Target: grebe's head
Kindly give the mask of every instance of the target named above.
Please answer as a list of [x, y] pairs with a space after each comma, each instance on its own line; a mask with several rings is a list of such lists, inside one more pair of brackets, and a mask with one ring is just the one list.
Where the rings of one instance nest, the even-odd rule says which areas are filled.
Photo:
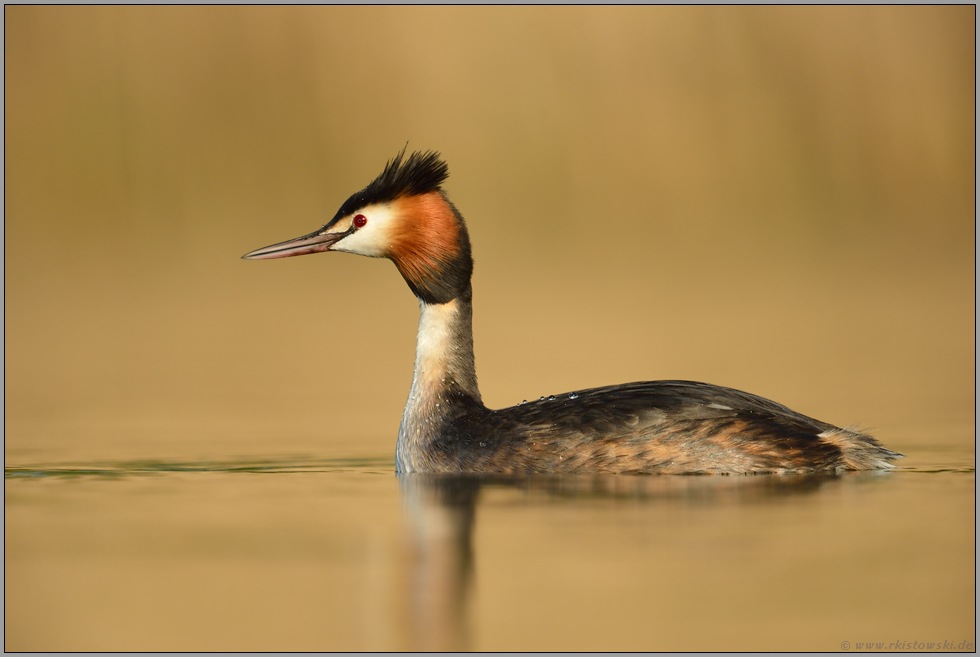
[[427, 303], [446, 303], [469, 292], [473, 264], [464, 220], [440, 188], [448, 176], [448, 167], [436, 152], [416, 152], [404, 159], [404, 150], [387, 164], [383, 172], [365, 188], [349, 197], [329, 223], [310, 234], [253, 251], [245, 255], [243, 259], [273, 259], [329, 251], [337, 251], [392, 259], [415, 295]]

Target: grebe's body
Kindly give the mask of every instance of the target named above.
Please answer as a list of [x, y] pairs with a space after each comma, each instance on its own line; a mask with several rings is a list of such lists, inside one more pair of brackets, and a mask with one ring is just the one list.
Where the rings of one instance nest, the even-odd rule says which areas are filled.
[[440, 188], [449, 171], [436, 153], [414, 153], [406, 159], [399, 154], [376, 180], [346, 201], [331, 221], [315, 233], [248, 253], [246, 259], [269, 259], [327, 251], [340, 251], [391, 259], [419, 300], [421, 309], [414, 377], [397, 439], [396, 458], [398, 472], [548, 473], [786, 473], [886, 469], [900, 455], [885, 448], [870, 436], [809, 418], [761, 397], [723, 387], [686, 381], [639, 382], [567, 393], [499, 410], [485, 408], [477, 386], [472, 337], [472, 260], [465, 222]]

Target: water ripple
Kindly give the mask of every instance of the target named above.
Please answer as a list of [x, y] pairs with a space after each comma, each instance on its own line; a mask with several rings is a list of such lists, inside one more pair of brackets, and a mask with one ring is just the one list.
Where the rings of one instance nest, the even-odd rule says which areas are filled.
[[297, 458], [218, 461], [179, 461], [145, 460], [110, 463], [78, 464], [50, 464], [30, 466], [4, 467], [5, 479], [19, 479], [60, 477], [64, 478], [93, 477], [110, 478], [167, 473], [256, 473], [261, 474], [360, 471], [375, 473], [394, 473], [394, 459], [377, 457], [321, 459], [296, 457]]

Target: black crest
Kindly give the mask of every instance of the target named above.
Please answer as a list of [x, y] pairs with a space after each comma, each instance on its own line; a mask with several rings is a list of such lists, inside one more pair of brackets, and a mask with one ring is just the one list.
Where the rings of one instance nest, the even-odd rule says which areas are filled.
[[439, 190], [441, 185], [449, 176], [448, 166], [441, 158], [440, 154], [434, 151], [414, 152], [404, 159], [405, 148], [389, 162], [381, 174], [364, 189], [352, 195], [341, 207], [330, 223], [350, 214], [359, 208], [372, 204], [390, 202], [401, 196], [412, 196]]

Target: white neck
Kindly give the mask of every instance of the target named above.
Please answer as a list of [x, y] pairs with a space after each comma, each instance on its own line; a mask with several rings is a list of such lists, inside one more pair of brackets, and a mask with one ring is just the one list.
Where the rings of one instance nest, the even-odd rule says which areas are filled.
[[472, 332], [472, 307], [470, 295], [442, 304], [430, 304], [420, 301], [420, 318], [417, 342], [414, 377], [399, 432], [396, 453], [397, 468], [399, 472], [410, 472], [422, 469], [425, 446], [437, 438], [446, 422], [459, 412], [459, 400], [465, 396], [478, 403], [482, 403], [476, 380]]

